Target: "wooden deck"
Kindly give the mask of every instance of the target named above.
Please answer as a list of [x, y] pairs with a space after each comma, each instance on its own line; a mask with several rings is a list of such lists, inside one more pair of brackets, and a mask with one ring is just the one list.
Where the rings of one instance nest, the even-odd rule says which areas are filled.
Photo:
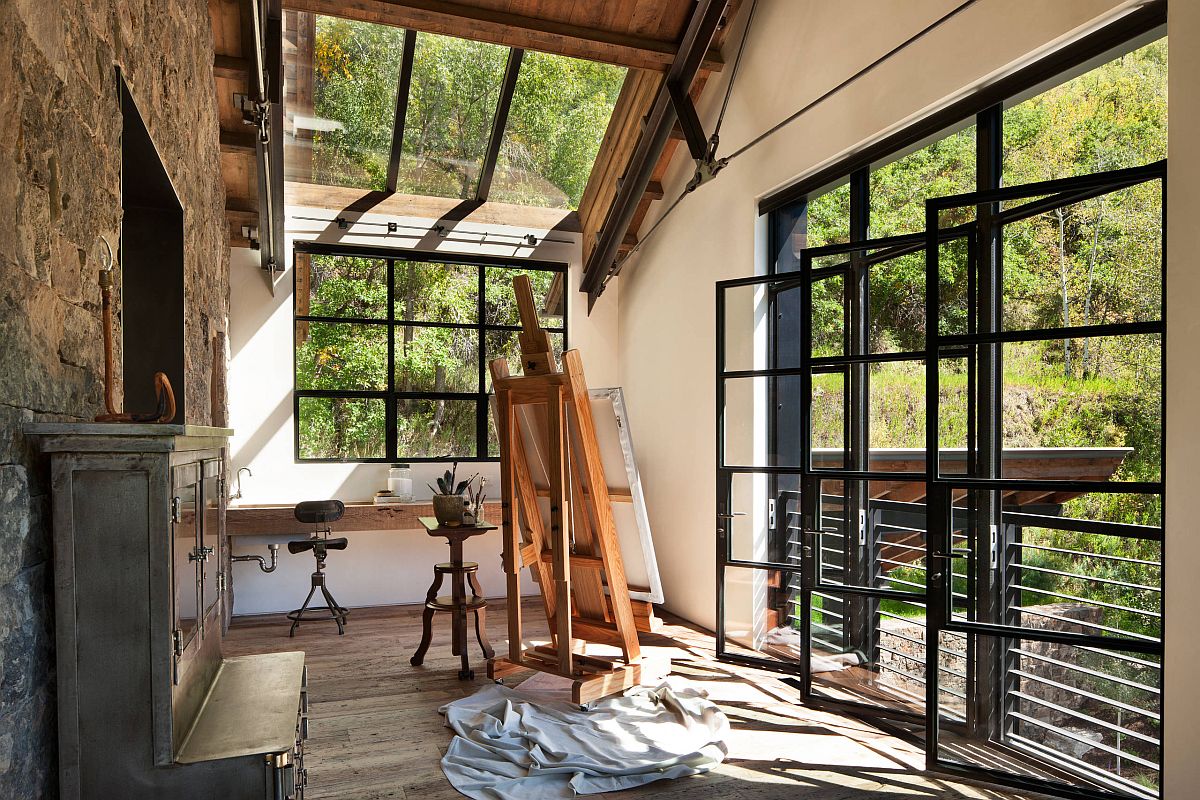
[[[419, 606], [353, 610], [345, 636], [339, 637], [333, 624], [304, 624], [292, 640], [284, 616], [234, 619], [225, 647], [226, 655], [298, 649], [306, 650], [310, 677], [311, 723], [306, 762], [311, 776], [307, 798], [350, 800], [401, 798], [408, 800], [449, 800], [461, 797], [445, 780], [439, 761], [452, 736], [437, 711], [440, 705], [474, 691], [482, 683], [457, 681], [458, 659], [450, 655], [450, 626], [437, 624], [433, 644], [422, 668], [408, 664], [421, 636]], [[727, 762], [708, 775], [654, 784], [608, 797], [704, 800], [708, 798], [754, 799], [871, 800], [890, 798], [969, 798], [991, 800], [1031, 797], [922, 772], [925, 754], [912, 744], [885, 734], [862, 721], [800, 706], [797, 691], [767, 673], [714, 661], [712, 636], [668, 617], [662, 633], [641, 635], [646, 659], [670, 662], [670, 670], [701, 685], [729, 716], [732, 725]], [[502, 607], [490, 608], [488, 631], [498, 652], [504, 652], [506, 640]], [[535, 640], [547, 631], [538, 604], [526, 602], [527, 631]], [[482, 657], [472, 649], [473, 664]]]

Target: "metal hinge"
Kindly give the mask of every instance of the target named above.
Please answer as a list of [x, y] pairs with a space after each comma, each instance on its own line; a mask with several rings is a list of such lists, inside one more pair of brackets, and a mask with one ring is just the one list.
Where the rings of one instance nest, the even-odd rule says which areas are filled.
[[227, 574], [223, 571], [218, 571], [216, 577], [217, 587], [219, 592], [224, 592], [227, 588]]
[[867, 514], [865, 510], [860, 509], [858, 512], [858, 542], [859, 546], [865, 546], [867, 543]]
[[171, 499], [171, 516], [172, 522], [177, 523], [181, 522], [180, 509], [181, 501], [179, 496], [173, 496]]
[[182, 630], [178, 629], [172, 630], [173, 649], [176, 656], [181, 656], [183, 651], [183, 643]]
[[998, 543], [998, 526], [992, 523], [989, 530], [989, 554], [990, 568], [994, 569], [997, 568], [999, 562]]

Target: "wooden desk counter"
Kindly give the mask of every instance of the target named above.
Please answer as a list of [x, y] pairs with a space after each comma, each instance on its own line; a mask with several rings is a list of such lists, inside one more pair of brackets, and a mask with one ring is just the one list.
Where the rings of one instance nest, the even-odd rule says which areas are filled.
[[[434, 513], [431, 502], [419, 502], [390, 505], [378, 505], [368, 502], [346, 502], [343, 518], [330, 526], [335, 533], [384, 530], [423, 530], [419, 517], [433, 517]], [[226, 534], [230, 536], [275, 535], [311, 535], [313, 526], [296, 521], [293, 514], [294, 504], [265, 504], [261, 505], [230, 505], [227, 510]], [[498, 524], [501, 518], [501, 508], [498, 502], [485, 502], [485, 519]]]

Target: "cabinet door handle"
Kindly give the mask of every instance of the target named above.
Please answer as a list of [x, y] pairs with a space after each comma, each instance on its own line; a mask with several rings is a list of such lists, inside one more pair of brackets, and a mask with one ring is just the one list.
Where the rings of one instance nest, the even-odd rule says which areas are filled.
[[213, 554], [215, 548], [206, 546], [199, 546], [194, 548], [188, 557], [190, 561], [202, 561], [207, 562], [208, 558]]

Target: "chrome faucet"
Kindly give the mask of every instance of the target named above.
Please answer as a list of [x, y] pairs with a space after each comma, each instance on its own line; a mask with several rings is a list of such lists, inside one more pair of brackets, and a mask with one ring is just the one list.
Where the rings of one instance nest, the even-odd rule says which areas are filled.
[[236, 491], [230, 495], [228, 499], [231, 500], [240, 499], [242, 496], [242, 492], [241, 473], [246, 472], [250, 477], [254, 477], [252, 471], [247, 467], [242, 467], [237, 470], [236, 477]]

